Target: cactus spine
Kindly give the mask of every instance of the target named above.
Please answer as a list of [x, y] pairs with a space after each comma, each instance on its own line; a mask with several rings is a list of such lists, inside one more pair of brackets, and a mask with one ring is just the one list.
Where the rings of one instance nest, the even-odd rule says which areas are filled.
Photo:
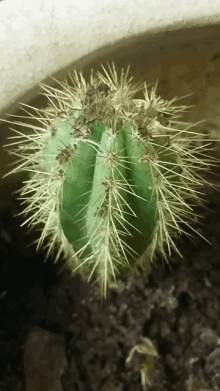
[[[85, 80], [82, 74], [75, 71], [70, 77], [73, 85], [69, 86], [66, 80], [61, 84], [62, 90], [41, 84], [50, 103], [45, 109], [35, 109], [38, 116], [28, 113], [39, 120], [39, 126], [28, 125], [32, 130], [32, 134], [17, 131], [15, 154], [20, 157], [20, 164], [9, 173], [18, 172], [22, 170], [30, 172], [30, 176], [21, 191], [21, 198], [27, 205], [23, 213], [29, 216], [25, 222], [32, 226], [42, 223], [42, 229], [38, 244], [38, 249], [47, 236], [48, 255], [54, 248], [58, 249], [56, 259], [63, 253], [71, 270], [78, 270], [90, 277], [96, 275], [102, 294], [106, 294], [107, 286], [124, 270], [134, 263], [147, 247], [146, 262], [153, 261], [157, 253], [165, 257], [170, 254], [172, 248], [178, 251], [173, 238], [184, 231], [183, 224], [189, 227], [196, 217], [191, 205], [202, 202], [199, 189], [206, 182], [202, 176], [203, 172], [209, 170], [212, 159], [205, 155], [206, 146], [197, 146], [201, 135], [192, 130], [193, 125], [179, 121], [182, 112], [186, 110], [187, 106], [173, 106], [177, 98], [169, 102], [156, 97], [156, 86], [149, 92], [146, 84], [132, 84], [132, 78], [128, 77], [129, 68], [119, 76], [114, 65], [108, 65], [109, 71], [103, 67], [103, 73], [91, 74], [89, 82]], [[144, 99], [134, 99], [135, 94], [143, 89]], [[12, 121], [18, 125], [25, 127], [21, 121]]]

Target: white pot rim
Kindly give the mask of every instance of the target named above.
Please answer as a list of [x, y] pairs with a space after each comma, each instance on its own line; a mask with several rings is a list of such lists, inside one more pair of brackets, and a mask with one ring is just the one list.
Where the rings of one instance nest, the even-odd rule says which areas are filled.
[[109, 49], [144, 35], [150, 35], [161, 32], [218, 24], [220, 23], [220, 11], [219, 0], [191, 0], [179, 2], [175, 0], [119, 0], [105, 0], [101, 1], [93, 0], [64, 0], [60, 1], [54, 0], [41, 0], [37, 1], [23, 0], [2, 0], [0, 4], [0, 112], [1, 116], [8, 112], [13, 112], [18, 106], [18, 101], [24, 101], [23, 96], [29, 92], [29, 97], [34, 88], [50, 76], [72, 64], [76, 64], [77, 68], [84, 66], [92, 59], [94, 55], [106, 53]]

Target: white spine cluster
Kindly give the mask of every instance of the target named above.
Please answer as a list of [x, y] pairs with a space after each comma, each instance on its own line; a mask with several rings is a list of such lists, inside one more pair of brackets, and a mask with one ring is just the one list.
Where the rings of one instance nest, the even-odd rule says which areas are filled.
[[[43, 224], [37, 247], [41, 246], [47, 236], [49, 240], [46, 246], [48, 256], [54, 248], [58, 248], [56, 261], [62, 252], [67, 259], [74, 259], [75, 270], [94, 261], [90, 277], [97, 268], [103, 291], [106, 292], [109, 276], [115, 278], [115, 271], [120, 263], [120, 253], [124, 254], [124, 260], [128, 262], [124, 251], [126, 246], [114, 224], [117, 219], [124, 226], [125, 216], [122, 212], [122, 204], [126, 201], [121, 199], [118, 187], [127, 192], [135, 191], [123, 177], [114, 180], [112, 185], [105, 183], [109, 188], [102, 203], [105, 208], [105, 217], [101, 220], [106, 229], [97, 230], [97, 250], [93, 256], [81, 261], [64, 234], [60, 221], [60, 211], [67, 165], [74, 155], [74, 149], [79, 141], [90, 143], [91, 125], [97, 122], [105, 124], [111, 134], [110, 140], [114, 139], [122, 126], [130, 125], [133, 130], [133, 137], [146, 145], [146, 152], [138, 162], [150, 164], [153, 192], [157, 200], [157, 208], [156, 223], [151, 242], [147, 250], [148, 256], [147, 262], [152, 261], [158, 252], [166, 258], [171, 252], [172, 247], [179, 253], [173, 238], [178, 234], [187, 233], [183, 229], [183, 224], [195, 231], [192, 225], [196, 217], [192, 206], [201, 202], [202, 193], [198, 190], [207, 183], [200, 173], [209, 170], [216, 160], [207, 155], [208, 145], [198, 145], [202, 138], [200, 134], [192, 129], [195, 125], [187, 124], [179, 120], [180, 114], [186, 110], [187, 106], [174, 106], [175, 98], [169, 102], [156, 97], [156, 86], [149, 92], [146, 85], [132, 85], [132, 78], [128, 78], [129, 67], [126, 72], [122, 71], [119, 78], [113, 63], [108, 72], [103, 66], [103, 73], [91, 74], [90, 81], [86, 82], [82, 74], [75, 71], [70, 75], [72, 86], [65, 81], [60, 84], [63, 90], [42, 85], [49, 102], [48, 108], [34, 109], [37, 115], [26, 111], [31, 106], [23, 105], [25, 110], [33, 119], [38, 121], [38, 125], [24, 124], [22, 120], [5, 121], [22, 127], [22, 131], [13, 129], [16, 134], [10, 144], [10, 153], [18, 156], [17, 166], [6, 175], [22, 171], [29, 172], [30, 176], [21, 191], [21, 200], [29, 205], [22, 212], [28, 216], [24, 223], [33, 227]], [[63, 123], [74, 122], [74, 131], [70, 146], [61, 145], [56, 164], [45, 170], [45, 150], [53, 135]], [[118, 165], [122, 165], [127, 161], [116, 151], [112, 152], [110, 148], [108, 153], [102, 156], [112, 173], [113, 179]], [[135, 93], [144, 89], [144, 99], [134, 99]], [[178, 173], [178, 182], [171, 180]], [[93, 147], [100, 153], [100, 149], [94, 143]], [[151, 111], [156, 114], [151, 116], [145, 114]], [[46, 158], [50, 166], [50, 155]], [[168, 158], [175, 155], [175, 161]], [[129, 234], [124, 227], [123, 234]], [[164, 154], [168, 157], [165, 164]], [[23, 131], [26, 126], [29, 132]], [[55, 159], [52, 153], [51, 162]], [[98, 213], [102, 213], [101, 208]]]

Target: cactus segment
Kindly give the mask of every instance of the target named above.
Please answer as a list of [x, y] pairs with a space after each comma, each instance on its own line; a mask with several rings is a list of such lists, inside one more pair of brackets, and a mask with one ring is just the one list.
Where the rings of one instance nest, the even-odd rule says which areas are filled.
[[[201, 134], [192, 130], [193, 125], [178, 121], [187, 106], [174, 106], [175, 98], [169, 102], [155, 96], [156, 86], [149, 92], [146, 85], [132, 84], [132, 78], [128, 78], [128, 69], [119, 76], [114, 65], [108, 65], [109, 73], [103, 66], [103, 73], [91, 74], [89, 83], [85, 80], [82, 74], [75, 71], [70, 77], [73, 87], [66, 82], [61, 83], [62, 90], [42, 85], [50, 104], [45, 109], [36, 109], [37, 116], [28, 112], [39, 125], [28, 125], [20, 121], [4, 121], [31, 129], [33, 133], [16, 130], [15, 142], [9, 145], [12, 153], [20, 158], [19, 163], [9, 174], [21, 171], [28, 171], [29, 177], [22, 188], [20, 200], [28, 204], [23, 213], [29, 216], [24, 223], [33, 227], [41, 225], [41, 232], [37, 248], [41, 246], [45, 239], [49, 237], [47, 255], [58, 248], [56, 261], [62, 252], [69, 267], [73, 272], [77, 270], [90, 278], [95, 275], [99, 283], [102, 294], [106, 295], [107, 288], [116, 277], [132, 265], [147, 267], [159, 253], [167, 260], [172, 248], [179, 252], [174, 237], [185, 232], [183, 226], [195, 231], [192, 225], [195, 220], [194, 204], [202, 204], [200, 187], [210, 184], [203, 177], [203, 173], [209, 171], [215, 160], [206, 154], [207, 146], [201, 144]], [[134, 99], [135, 94], [143, 89], [145, 99]], [[137, 257], [145, 252], [144, 263]], [[16, 146], [13, 152], [12, 145]]]
[[[134, 192], [130, 196], [130, 202], [137, 218], [133, 218], [133, 224], [137, 231], [132, 230], [133, 236], [130, 241], [137, 252], [139, 256], [141, 248], [146, 248], [150, 241], [155, 226], [157, 210], [157, 199], [155, 194], [153, 194], [153, 181], [150, 163], [150, 157], [155, 153], [154, 149], [147, 141], [139, 139], [138, 134], [132, 127], [127, 126], [122, 131], [125, 141], [126, 154], [128, 158], [130, 171], [130, 182]], [[136, 234], [141, 231], [141, 236]]]
[[[67, 163], [65, 171], [65, 179], [63, 185], [63, 191], [60, 214], [61, 224], [65, 235], [70, 242], [76, 242], [77, 247], [81, 246], [79, 240], [83, 236], [81, 231], [83, 228], [84, 222], [86, 215], [86, 206], [89, 202], [90, 194], [92, 189], [92, 185], [95, 163], [97, 152], [99, 147], [98, 143], [102, 137], [103, 127], [99, 125], [93, 135], [93, 143], [89, 143], [82, 140], [77, 142], [75, 145], [75, 154], [71, 160]], [[83, 243], [85, 239], [82, 238]]]
[[[101, 127], [103, 131], [99, 142], [97, 150], [87, 145], [87, 154], [82, 156], [76, 155], [75, 160], [68, 163], [73, 173], [72, 178], [70, 172], [63, 186], [63, 197], [61, 211], [61, 223], [65, 235], [72, 244], [78, 255], [85, 260], [85, 266], [93, 264], [99, 269], [99, 275], [105, 274], [115, 277], [123, 265], [124, 269], [129, 266], [129, 260], [142, 253], [143, 243], [148, 244], [155, 225], [156, 205], [156, 198], [152, 203], [152, 187], [150, 167], [145, 163], [137, 162], [144, 154], [146, 146], [132, 139], [132, 127], [129, 139], [129, 129], [120, 130], [116, 133], [101, 124], [97, 124], [91, 140], [95, 141], [95, 135]], [[90, 167], [90, 172], [84, 171], [82, 167]], [[75, 161], [77, 166], [76, 170]]]

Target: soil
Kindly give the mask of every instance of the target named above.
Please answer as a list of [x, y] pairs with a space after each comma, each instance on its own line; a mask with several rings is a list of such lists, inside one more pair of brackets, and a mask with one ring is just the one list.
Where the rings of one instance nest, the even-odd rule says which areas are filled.
[[[105, 301], [97, 296], [95, 283], [89, 283], [79, 275], [71, 275], [62, 267], [64, 263], [61, 259], [55, 265], [51, 256], [45, 263], [45, 252], [41, 250], [37, 252], [34, 244], [30, 245], [38, 236], [38, 231], [28, 233], [28, 227], [20, 226], [25, 219], [21, 216], [14, 216], [22, 211], [22, 206], [11, 193], [22, 185], [12, 181], [0, 184], [0, 247], [1, 251], [0, 296], [1, 315], [0, 330], [0, 391], [142, 391], [140, 369], [144, 369], [147, 382], [146, 389], [154, 391], [220, 391], [220, 241], [220, 213], [219, 192], [212, 189], [208, 191], [206, 207], [194, 210], [203, 217], [195, 224], [195, 229], [210, 242], [195, 233], [192, 239], [184, 235], [176, 241], [183, 258], [173, 252], [170, 258], [170, 267], [159, 258], [154, 265], [150, 275], [124, 276], [118, 289], [112, 287]], [[205, 118], [211, 121], [200, 125], [205, 133], [208, 126], [211, 137], [219, 139], [220, 135], [219, 44], [220, 35], [216, 38], [207, 38], [197, 51], [197, 43], [172, 46], [169, 53], [169, 45], [158, 47], [160, 61], [155, 65], [155, 56], [151, 55], [143, 63], [139, 45], [134, 52], [137, 74], [145, 74], [146, 63], [149, 68], [149, 81], [159, 78], [164, 82], [164, 90], [171, 94], [165, 98], [196, 92], [189, 103], [196, 106], [190, 111], [188, 120], [193, 122]], [[0, 131], [1, 143], [10, 132], [3, 124]], [[0, 170], [4, 171], [6, 166], [6, 155], [2, 151]], [[129, 365], [125, 361], [135, 346], [136, 350]], [[207, 64], [203, 60], [205, 51], [210, 51], [210, 59]], [[214, 181], [219, 185], [220, 171], [218, 167]], [[147, 347], [145, 354], [137, 353], [141, 346]], [[127, 55], [120, 63], [130, 61]], [[161, 93], [163, 84], [157, 87]], [[159, 355], [153, 357], [152, 350]]]
[[[177, 242], [183, 257], [172, 254], [170, 262], [171, 269], [159, 259], [153, 267], [153, 271], [148, 277], [142, 274], [138, 276], [126, 275], [120, 282], [119, 288], [110, 289], [106, 300], [100, 300], [94, 282], [89, 283], [78, 275], [71, 276], [63, 267], [62, 259], [54, 266], [52, 257], [45, 262], [45, 254], [43, 250], [36, 252], [35, 245], [29, 245], [38, 236], [37, 232], [28, 233], [28, 228], [20, 226], [24, 218], [16, 215], [22, 210], [22, 206], [11, 193], [11, 189], [6, 186], [1, 194], [0, 233], [1, 261], [1, 290], [0, 295], [1, 313], [0, 336], [0, 391], [23, 391], [28, 383], [27, 349], [34, 355], [36, 350], [26, 346], [29, 335], [37, 330], [37, 344], [41, 344], [40, 339], [44, 332], [62, 339], [64, 348], [61, 363], [62, 368], [54, 371], [59, 374], [60, 387], [41, 387], [40, 390], [87, 391], [142, 391], [140, 372], [141, 365], [145, 365], [145, 371], [149, 387], [153, 391], [210, 390], [220, 390], [220, 284], [220, 243], [219, 239], [220, 225], [220, 216], [219, 193], [213, 189], [209, 190], [205, 209], [200, 207], [195, 211], [203, 216], [196, 228], [212, 245], [195, 234], [192, 240], [184, 235]], [[158, 357], [135, 353], [130, 366], [125, 363], [131, 350], [142, 337], [154, 344]], [[54, 359], [47, 353], [44, 357], [49, 368], [60, 359], [59, 352]], [[29, 391], [40, 389], [33, 386], [25, 389]], [[16, 188], [22, 186], [17, 182]]]

